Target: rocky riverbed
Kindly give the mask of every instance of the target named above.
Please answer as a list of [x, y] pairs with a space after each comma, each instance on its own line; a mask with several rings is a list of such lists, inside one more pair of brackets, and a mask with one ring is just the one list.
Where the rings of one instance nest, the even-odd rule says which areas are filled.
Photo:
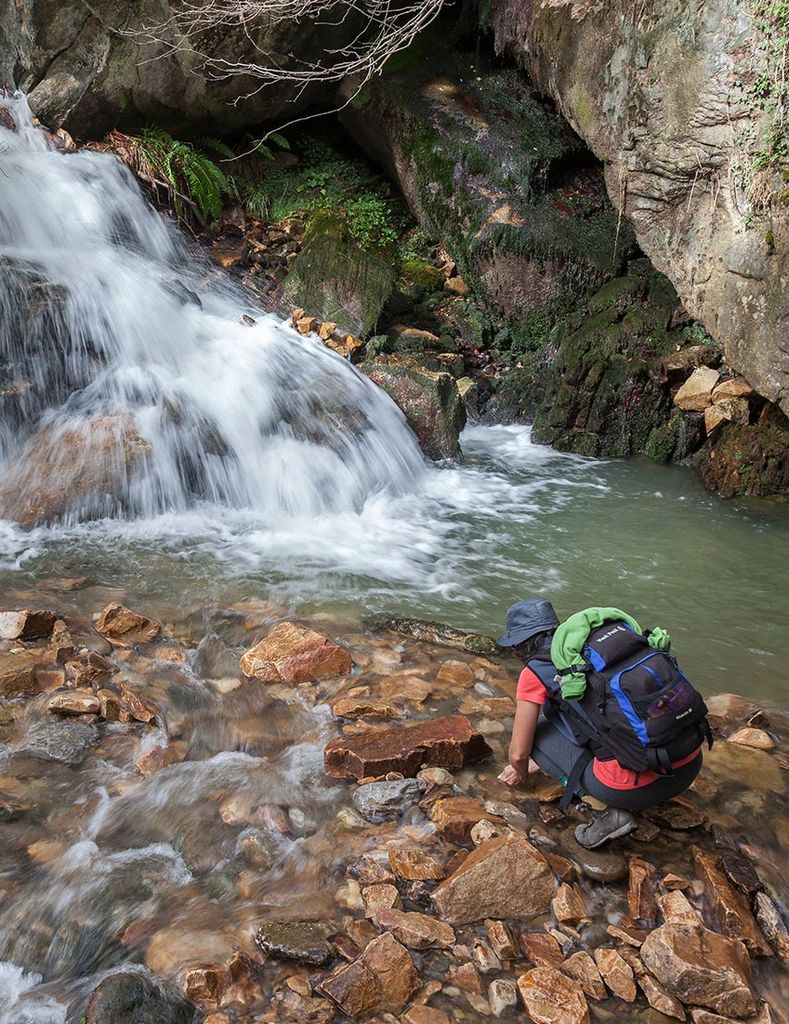
[[3, 836], [0, 917], [0, 977], [10, 994], [0, 999], [0, 1020], [109, 1024], [366, 1020], [427, 1024], [495, 1018], [561, 1024], [614, 1020], [722, 1024], [727, 1020], [781, 1021], [789, 992], [785, 970], [789, 941], [782, 914], [785, 891], [787, 724], [782, 714], [731, 694], [709, 699], [717, 741], [689, 793], [643, 816], [636, 832], [616, 848], [590, 853], [575, 844], [572, 829], [591, 812], [583, 803], [563, 813], [556, 805], [562, 788], [540, 775], [524, 789], [509, 790], [495, 780], [509, 739], [517, 667], [476, 637], [405, 620], [369, 623], [320, 615], [289, 622], [283, 609], [251, 599], [222, 610], [196, 609], [156, 617], [76, 578], [45, 581], [46, 601], [21, 603], [0, 615], [0, 830]]

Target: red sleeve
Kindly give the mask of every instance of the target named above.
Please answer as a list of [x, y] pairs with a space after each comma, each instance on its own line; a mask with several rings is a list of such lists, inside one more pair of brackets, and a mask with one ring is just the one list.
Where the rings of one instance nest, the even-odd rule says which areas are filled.
[[516, 699], [527, 701], [540, 705], [544, 704], [547, 699], [547, 691], [545, 686], [534, 672], [526, 666], [521, 673], [518, 682], [516, 693]]

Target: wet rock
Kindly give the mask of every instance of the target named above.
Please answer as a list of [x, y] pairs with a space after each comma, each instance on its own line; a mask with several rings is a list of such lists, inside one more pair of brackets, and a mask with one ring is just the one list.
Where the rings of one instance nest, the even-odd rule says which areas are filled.
[[100, 717], [108, 721], [117, 721], [120, 717], [121, 706], [120, 695], [114, 691], [106, 688], [101, 688], [96, 691], [96, 696], [99, 702], [99, 713]]
[[451, 1020], [448, 1014], [441, 1010], [422, 1005], [418, 1005], [410, 1008], [401, 1018], [402, 1024], [451, 1024]]
[[729, 854], [720, 857], [719, 864], [720, 868], [732, 884], [747, 895], [752, 896], [763, 887], [761, 882], [751, 862], [746, 857], [735, 854]]
[[616, 996], [629, 1003], [635, 1001], [637, 993], [633, 970], [616, 949], [598, 948], [594, 950], [594, 959], [600, 974], [608, 989]]
[[138, 721], [148, 725], [160, 719], [160, 712], [157, 706], [151, 701], [141, 696], [122, 683], [119, 696], [120, 702], [119, 720], [123, 722]]
[[775, 744], [769, 734], [764, 730], [746, 726], [737, 730], [728, 737], [728, 742], [735, 743], [761, 750], [769, 750], [774, 748]]
[[451, 926], [432, 917], [417, 913], [407, 913], [396, 908], [380, 909], [375, 915], [375, 920], [380, 928], [394, 935], [397, 940], [407, 947], [418, 950], [433, 948], [448, 948], [455, 944], [455, 933]]
[[495, 979], [488, 987], [488, 1002], [494, 1017], [499, 1018], [517, 1005], [517, 986], [512, 982], [505, 979]]
[[649, 863], [640, 858], [632, 857], [629, 862], [628, 902], [630, 915], [634, 920], [655, 920], [657, 916], [656, 887], [656, 869]]
[[390, 860], [384, 851], [373, 851], [362, 855], [353, 863], [347, 869], [348, 874], [357, 880], [362, 885], [367, 885], [381, 883], [394, 883], [395, 875], [390, 868]]
[[79, 687], [85, 687], [93, 685], [100, 686], [110, 681], [112, 675], [118, 671], [118, 667], [110, 660], [97, 652], [89, 651], [84, 651], [75, 658], [68, 660], [64, 666], [66, 679], [69, 684]]
[[164, 746], [157, 746], [152, 748], [135, 760], [135, 764], [138, 770], [142, 775], [147, 777], [172, 764], [179, 763], [185, 760], [189, 748], [185, 741], [173, 741]]
[[123, 647], [133, 647], [139, 644], [146, 644], [151, 642], [162, 632], [159, 624], [117, 603], [111, 603], [102, 610], [96, 623], [97, 632], [108, 639], [114, 646]]
[[49, 720], [36, 723], [30, 727], [25, 737], [24, 746], [27, 753], [44, 760], [56, 761], [71, 765], [79, 765], [84, 761], [92, 747], [99, 742], [99, 731], [94, 725], [78, 722]]
[[596, 1000], [601, 1000], [607, 998], [607, 992], [600, 973], [591, 955], [583, 950], [572, 955], [560, 965], [561, 971], [576, 981], [581, 987], [587, 996]]
[[273, 921], [264, 923], [258, 930], [255, 941], [266, 953], [275, 959], [283, 959], [310, 966], [321, 966], [329, 962], [333, 957], [333, 948], [327, 940], [327, 926], [322, 923], [306, 921]]
[[472, 832], [481, 823], [485, 823], [499, 833], [508, 826], [505, 820], [487, 811], [481, 802], [471, 797], [463, 796], [451, 796], [437, 801], [432, 808], [431, 817], [438, 832], [451, 841], [460, 844], [466, 844], [472, 841]]
[[500, 654], [500, 649], [492, 638], [484, 635], [457, 629], [438, 622], [408, 618], [398, 618], [383, 616], [372, 616], [364, 620], [366, 626], [374, 631], [389, 630], [428, 643], [455, 648], [480, 655], [495, 656]]
[[367, 917], [375, 917], [380, 911], [392, 909], [401, 909], [402, 905], [399, 892], [395, 885], [386, 883], [376, 883], [366, 886], [360, 891]]
[[589, 1019], [588, 1005], [581, 986], [573, 979], [550, 967], [535, 967], [517, 979], [517, 985], [526, 1010], [534, 1024], [588, 1024]]
[[626, 944], [637, 948], [641, 946], [645, 937], [648, 933], [647, 930], [638, 928], [625, 921], [615, 925], [609, 925], [606, 930], [608, 934]]
[[394, 848], [389, 851], [388, 859], [392, 872], [399, 878], [408, 880], [439, 881], [445, 877], [444, 871], [440, 864], [434, 858], [417, 848]]
[[41, 690], [36, 677], [35, 660], [28, 655], [4, 652], [0, 652], [0, 697], [12, 697], [30, 696], [36, 694]]
[[[448, 979], [451, 984], [463, 991], [478, 994], [482, 992], [482, 982], [478, 971], [474, 963], [469, 961], [449, 968]], [[455, 946], [454, 955], [461, 955], [460, 950]], [[468, 955], [468, 949], [464, 946], [462, 955]]]
[[217, 635], [213, 633], [209, 633], [201, 639], [196, 649], [192, 667], [196, 675], [205, 679], [219, 679], [236, 677], [238, 673], [238, 653]]
[[21, 610], [19, 611], [0, 611], [0, 639], [25, 641], [48, 637], [51, 635], [57, 617], [53, 612], [44, 610]]
[[557, 921], [563, 923], [576, 923], [587, 917], [588, 912], [586, 898], [579, 886], [563, 883], [557, 889], [551, 905], [553, 913]]
[[572, 856], [583, 875], [592, 881], [606, 883], [614, 883], [620, 881], [628, 875], [628, 867], [624, 857], [621, 853], [613, 851], [589, 851], [585, 850], [577, 844], [573, 843], [572, 850]]
[[507, 925], [501, 921], [491, 921], [488, 925], [488, 940], [491, 947], [499, 959], [506, 962], [516, 959], [518, 955], [517, 945]]
[[763, 936], [744, 896], [732, 887], [718, 865], [717, 856], [695, 847], [693, 851], [694, 859], [704, 881], [707, 895], [710, 900], [717, 923], [724, 934], [740, 939], [745, 945], [752, 956], [770, 956], [771, 949]]
[[412, 778], [378, 782], [361, 785], [353, 794], [353, 801], [356, 808], [367, 821], [377, 824], [399, 818], [412, 806], [417, 803], [426, 787], [424, 783]]
[[682, 892], [677, 890], [658, 896], [658, 902], [660, 911], [666, 923], [678, 923], [696, 925], [703, 923], [699, 914], [692, 906]]
[[[693, 1024], [734, 1024], [732, 1018], [719, 1015], [704, 1009], [695, 1008], [690, 1010]], [[774, 1019], [770, 1010], [770, 1006], [766, 1003], [763, 1003], [760, 1011], [755, 1017], [749, 1018], [748, 1024], [773, 1024]]]
[[400, 1013], [419, 986], [419, 979], [412, 959], [408, 951], [389, 933], [385, 932], [369, 943], [357, 959], [339, 969], [320, 983], [320, 991], [336, 1003], [343, 1012], [353, 1017], [363, 1018], [383, 1013]]
[[667, 873], [662, 880], [662, 884], [664, 888], [670, 891], [677, 890], [684, 890], [690, 888], [691, 882], [684, 876], [673, 873]]
[[269, 634], [246, 652], [240, 660], [240, 671], [248, 678], [266, 682], [283, 682], [295, 684], [332, 678], [347, 674], [352, 670], [352, 662], [349, 653], [341, 646], [326, 636], [292, 622], [283, 622], [276, 625]]
[[554, 935], [544, 932], [522, 932], [520, 938], [521, 945], [527, 958], [536, 966], [558, 966], [564, 958], [563, 951]]
[[54, 695], [47, 703], [47, 711], [70, 715], [95, 714], [100, 712], [100, 702], [92, 691], [81, 689], [69, 689]]
[[724, 693], [705, 698], [708, 708], [708, 718], [713, 731], [718, 735], [726, 736], [744, 724], [765, 730], [769, 724], [766, 715], [760, 706], [750, 699], [735, 693]]
[[344, 698], [335, 702], [332, 706], [332, 713], [335, 718], [357, 719], [362, 717], [371, 718], [395, 719], [404, 717], [406, 709], [389, 702], [366, 698]]
[[76, 652], [76, 646], [72, 635], [64, 621], [60, 620], [56, 620], [53, 629], [50, 641], [50, 651], [55, 660], [59, 664], [65, 664]]
[[680, 1001], [670, 994], [658, 983], [654, 977], [644, 970], [636, 976], [637, 983], [651, 1007], [661, 1013], [682, 1021], [686, 1020], [686, 1012]]
[[764, 892], [758, 892], [755, 897], [754, 905], [757, 922], [776, 955], [785, 962], [789, 963], [789, 933], [778, 908], [773, 900]]
[[675, 405], [684, 411], [703, 412], [712, 402], [712, 394], [721, 377], [718, 371], [703, 366], [697, 368], [684, 383], [675, 396], [674, 401]]
[[745, 946], [738, 940], [717, 934], [703, 927], [669, 922], [652, 931], [641, 948], [641, 960], [667, 991], [685, 1005], [705, 1007], [725, 1016], [740, 1018], [751, 1016], [757, 1011], [757, 1003], [750, 985], [750, 961]]
[[645, 816], [663, 827], [681, 831], [691, 830], [700, 827], [707, 821], [707, 817], [702, 810], [686, 797], [680, 796], [650, 808], [645, 812]]
[[337, 778], [379, 776], [396, 770], [406, 776], [414, 776], [423, 765], [457, 769], [468, 763], [482, 759], [491, 752], [484, 739], [464, 716], [455, 715], [412, 724], [373, 731], [351, 738], [344, 737], [331, 742], [324, 750], [324, 767], [327, 774]]
[[488, 942], [480, 938], [475, 938], [472, 947], [472, 955], [478, 969], [483, 974], [501, 971], [502, 967], [501, 961]]
[[374, 383], [388, 394], [403, 413], [423, 452], [430, 460], [457, 459], [461, 455], [459, 438], [466, 421], [466, 411], [455, 380], [450, 374], [427, 370], [411, 358], [398, 356], [383, 356], [375, 361], [364, 363], [360, 368]]
[[466, 697], [460, 702], [459, 713], [469, 715], [482, 715], [492, 718], [505, 718], [513, 716], [515, 712], [515, 703], [510, 697]]
[[124, 970], [104, 978], [91, 994], [85, 1014], [85, 1024], [192, 1024], [195, 1016], [195, 1007], [190, 1003], [175, 989], [142, 970]]
[[547, 912], [555, 892], [555, 880], [547, 862], [540, 852], [520, 834], [509, 833], [485, 842], [471, 852], [460, 867], [434, 891], [433, 901], [440, 915], [452, 924], [467, 923], [487, 918], [510, 919], [530, 917]]
[[434, 767], [420, 770], [417, 774], [416, 778], [426, 783], [429, 787], [450, 786], [454, 785], [454, 776], [448, 770], [441, 768]]

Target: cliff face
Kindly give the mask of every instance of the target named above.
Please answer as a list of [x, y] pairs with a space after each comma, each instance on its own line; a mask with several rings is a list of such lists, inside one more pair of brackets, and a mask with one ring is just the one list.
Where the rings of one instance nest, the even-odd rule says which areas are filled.
[[762, 395], [789, 411], [789, 260], [789, 213], [786, 178], [786, 125], [781, 126], [776, 66], [776, 44], [770, 34], [781, 30], [761, 12], [772, 6], [744, 0], [648, 0], [634, 5], [630, 0], [491, 0], [485, 13], [499, 51], [516, 57], [604, 164], [609, 197], [633, 225], [639, 243], [654, 265], [670, 278], [687, 309], [723, 347], [727, 362], [746, 376]]
[[[64, 126], [79, 137], [97, 138], [113, 127], [137, 128], [150, 121], [175, 131], [191, 130], [221, 134], [255, 126], [265, 121], [290, 119], [321, 98], [323, 87], [276, 83], [258, 92], [259, 80], [240, 76], [217, 81], [200, 74], [200, 62], [195, 53], [173, 40], [173, 46], [149, 44], [140, 33], [147, 27], [166, 24], [175, 5], [162, 0], [16, 0], [10, 4], [0, 3], [0, 84], [13, 85], [27, 92], [33, 110], [50, 127]], [[287, 68], [289, 61], [307, 61], [350, 38], [360, 26], [352, 17], [333, 27], [307, 22], [270, 25], [261, 20], [249, 35], [237, 26], [218, 27], [199, 42], [214, 56], [232, 61], [253, 61], [260, 50]]]

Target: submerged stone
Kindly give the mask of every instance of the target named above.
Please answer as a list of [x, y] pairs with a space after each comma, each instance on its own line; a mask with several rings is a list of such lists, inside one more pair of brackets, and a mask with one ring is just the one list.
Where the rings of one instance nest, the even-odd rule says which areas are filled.
[[79, 765], [85, 760], [89, 751], [99, 740], [99, 732], [95, 725], [73, 721], [43, 721], [34, 724], [28, 731], [25, 738], [24, 747], [27, 753], [44, 760], [57, 761], [71, 765]]
[[354, 1018], [364, 1019], [379, 1014], [387, 1013], [400, 1014], [420, 984], [412, 958], [406, 949], [387, 931], [371, 941], [354, 961], [340, 968], [320, 983], [320, 991], [334, 1001], [343, 1012]]
[[256, 943], [267, 953], [274, 958], [288, 960], [311, 966], [322, 966], [334, 957], [334, 951], [327, 939], [327, 927], [323, 923], [307, 921], [268, 921], [260, 927], [256, 936]]
[[121, 971], [104, 978], [91, 994], [85, 1014], [85, 1024], [192, 1024], [197, 1009], [171, 986], [166, 985], [147, 972], [139, 969]]
[[402, 816], [408, 808], [415, 805], [426, 788], [425, 783], [413, 778], [369, 783], [361, 786], [353, 793], [353, 802], [360, 814], [367, 820], [376, 824], [396, 819]]
[[111, 603], [102, 610], [96, 624], [97, 631], [108, 639], [114, 646], [125, 647], [131, 647], [152, 642], [161, 632], [161, 628], [158, 623], [117, 603]]

